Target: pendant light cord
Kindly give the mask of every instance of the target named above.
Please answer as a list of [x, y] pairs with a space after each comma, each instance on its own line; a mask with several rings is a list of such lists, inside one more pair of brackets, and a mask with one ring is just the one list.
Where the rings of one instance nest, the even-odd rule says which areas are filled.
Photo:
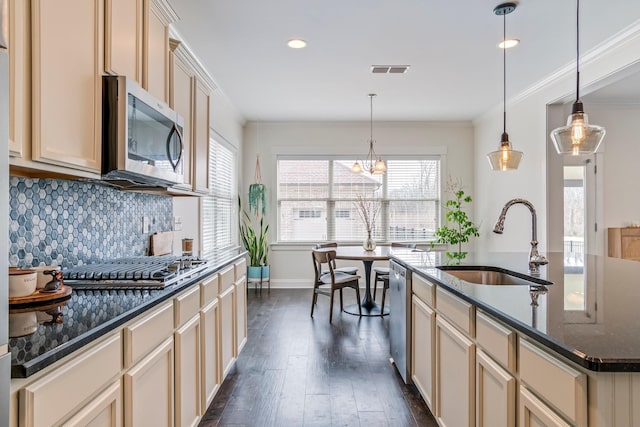
[[373, 102], [373, 98], [374, 94], [369, 94], [370, 100], [370, 140], [371, 144], [373, 143], [373, 139], [372, 135], [373, 135], [372, 131], [373, 123], [373, 105], [372, 107]]
[[506, 12], [503, 16], [503, 133], [506, 133], [506, 49], [507, 51], [506, 44]]
[[577, 73], [576, 82], [576, 102], [580, 100], [579, 94], [580, 84], [579, 85], [580, 80], [579, 57], [579, 32], [580, 34], [579, 27], [579, 16], [580, 0], [576, 0], [576, 58], [576, 69]]

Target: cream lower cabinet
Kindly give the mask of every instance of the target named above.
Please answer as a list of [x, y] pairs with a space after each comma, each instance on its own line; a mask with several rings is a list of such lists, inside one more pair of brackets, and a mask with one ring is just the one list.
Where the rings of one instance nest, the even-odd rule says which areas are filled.
[[235, 331], [234, 327], [235, 323], [235, 289], [233, 284], [219, 295], [220, 327], [220, 352], [222, 372], [222, 378], [225, 378], [234, 362], [234, 356], [236, 352], [235, 344]]
[[412, 379], [417, 388], [430, 409], [434, 410], [434, 401], [433, 396], [435, 379], [434, 375], [435, 365], [435, 326], [436, 318], [435, 311], [419, 298], [415, 295], [412, 296], [412, 365], [411, 367]]
[[200, 408], [201, 401], [200, 396], [201, 391], [200, 378], [200, 333], [200, 317], [197, 313], [193, 318], [175, 332], [175, 392], [176, 426], [194, 426], [198, 424], [199, 418], [201, 413]]
[[125, 414], [124, 423], [125, 427], [150, 426], [158, 427], [174, 425], [174, 364], [173, 337], [169, 337], [145, 358], [124, 374], [124, 388]]
[[234, 293], [235, 299], [236, 321], [236, 352], [235, 354], [236, 358], [246, 343], [247, 337], [247, 285], [246, 276], [242, 276], [239, 280], [235, 282], [235, 288]]
[[485, 353], [478, 348], [476, 355], [476, 411], [477, 427], [508, 427], [515, 426], [516, 400], [516, 379], [510, 374], [495, 362]]
[[[89, 421], [99, 415], [103, 410], [107, 411], [101, 418], [108, 417], [114, 411], [119, 411], [119, 403], [103, 396], [102, 390], [108, 389], [119, 376], [122, 366], [121, 354], [122, 350], [120, 333], [118, 333], [103, 340], [52, 372], [30, 384], [20, 390], [19, 423], [21, 427], [36, 427], [50, 425], [73, 425], [65, 422], [70, 419], [80, 419]], [[83, 410], [92, 406], [95, 410]], [[106, 408], [114, 404], [113, 410]]]
[[472, 427], [475, 423], [474, 417], [475, 393], [475, 344], [467, 337], [441, 316], [436, 316], [436, 408], [435, 415], [441, 427]]
[[120, 379], [95, 398], [78, 413], [65, 423], [65, 425], [72, 426], [101, 427], [118, 427], [122, 425], [122, 391]]
[[220, 369], [219, 362], [219, 347], [218, 342], [219, 330], [218, 315], [219, 317], [218, 304], [218, 299], [215, 299], [200, 311], [201, 335], [201, 370], [202, 374], [201, 413], [203, 416], [208, 406], [213, 400], [220, 384], [219, 373]]
[[519, 401], [519, 427], [572, 427], [566, 422], [549, 407], [532, 393], [524, 386], [520, 386]]

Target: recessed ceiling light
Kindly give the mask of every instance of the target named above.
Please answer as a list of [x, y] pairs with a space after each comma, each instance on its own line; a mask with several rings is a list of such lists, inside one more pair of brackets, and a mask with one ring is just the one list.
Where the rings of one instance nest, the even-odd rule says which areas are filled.
[[306, 47], [307, 43], [305, 40], [299, 39], [292, 39], [288, 41], [287, 44], [290, 48], [296, 49], [300, 49]]
[[520, 40], [518, 39], [507, 39], [505, 40], [500, 42], [498, 45], [499, 48], [504, 48], [506, 49], [514, 47], [520, 43]]

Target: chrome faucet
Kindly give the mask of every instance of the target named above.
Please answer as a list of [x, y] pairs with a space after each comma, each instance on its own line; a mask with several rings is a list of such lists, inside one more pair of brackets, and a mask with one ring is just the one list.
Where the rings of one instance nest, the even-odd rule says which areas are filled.
[[548, 260], [544, 256], [539, 254], [537, 247], [538, 243], [537, 238], [537, 217], [535, 208], [530, 202], [524, 199], [517, 198], [511, 200], [506, 203], [502, 210], [495, 226], [493, 232], [499, 234], [503, 234], [504, 227], [504, 223], [508, 209], [515, 204], [524, 204], [530, 210], [532, 217], [532, 234], [531, 247], [529, 257], [529, 272], [533, 275], [540, 275], [540, 270], [539, 266], [548, 264]]

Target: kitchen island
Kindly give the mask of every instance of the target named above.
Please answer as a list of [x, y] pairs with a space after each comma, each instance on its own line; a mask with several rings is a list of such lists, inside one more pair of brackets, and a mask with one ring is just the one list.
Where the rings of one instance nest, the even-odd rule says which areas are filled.
[[[10, 418], [12, 426], [24, 426], [52, 424], [86, 424], [100, 416], [104, 420], [125, 420], [125, 424], [138, 425], [142, 422], [154, 425], [193, 424], [202, 416], [246, 341], [246, 264], [243, 251], [236, 251], [209, 261], [208, 268], [183, 280], [160, 289], [102, 290], [74, 290], [69, 299], [46, 311], [33, 310], [33, 317], [39, 321], [29, 335], [10, 338], [9, 346], [12, 356], [12, 370]], [[21, 312], [12, 319], [20, 321]], [[53, 398], [63, 394], [64, 399]]]
[[[637, 404], [640, 394], [640, 339], [636, 330], [640, 322], [640, 312], [636, 309], [640, 296], [636, 281], [640, 274], [640, 263], [605, 257], [585, 256], [583, 268], [564, 266], [563, 253], [549, 253], [549, 265], [544, 267], [538, 279], [554, 283], [543, 288], [539, 286], [474, 284], [458, 278], [437, 267], [447, 263], [444, 253], [395, 250], [391, 259], [412, 271], [412, 342], [407, 354], [411, 355], [412, 379], [442, 425], [484, 425], [525, 425], [535, 418], [543, 421], [542, 425], [640, 426], [640, 411]], [[462, 266], [491, 266], [506, 269], [524, 278], [528, 277], [527, 253], [469, 253]]]

